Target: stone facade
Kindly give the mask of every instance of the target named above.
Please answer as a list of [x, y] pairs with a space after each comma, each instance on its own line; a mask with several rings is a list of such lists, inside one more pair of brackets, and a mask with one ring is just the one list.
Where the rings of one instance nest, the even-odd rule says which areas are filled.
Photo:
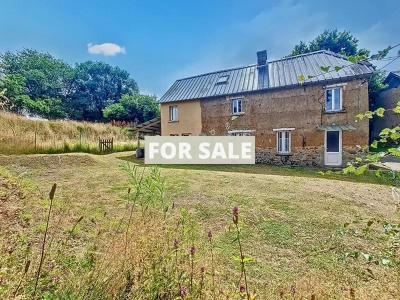
[[[369, 141], [369, 121], [356, 122], [356, 115], [367, 111], [369, 107], [368, 100], [368, 85], [363, 79], [339, 83], [343, 85], [343, 111], [335, 113], [325, 113], [325, 85], [314, 85], [274, 91], [269, 91], [224, 97], [206, 99], [201, 102], [202, 109], [202, 133], [208, 135], [227, 135], [229, 131], [240, 130], [253, 130], [256, 138], [256, 161], [260, 163], [269, 163], [283, 165], [324, 166], [325, 132], [318, 127], [333, 125], [351, 125], [355, 130], [342, 132], [343, 165], [353, 158], [363, 146], [367, 146]], [[291, 155], [278, 155], [277, 150], [277, 139], [275, 130], [281, 128], [295, 128], [291, 133]], [[244, 113], [239, 116], [232, 116], [231, 100], [238, 97], [243, 97]]]

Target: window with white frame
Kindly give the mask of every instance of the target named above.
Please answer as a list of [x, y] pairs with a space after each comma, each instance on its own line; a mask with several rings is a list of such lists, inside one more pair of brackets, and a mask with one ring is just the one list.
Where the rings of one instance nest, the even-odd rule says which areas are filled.
[[277, 152], [280, 154], [287, 154], [291, 153], [291, 131], [277, 131]]
[[243, 107], [243, 100], [242, 98], [232, 99], [232, 114], [240, 114], [244, 112]]
[[255, 132], [254, 130], [231, 130], [233, 131], [228, 131], [228, 134], [231, 136], [253, 136]]
[[169, 106], [169, 119], [171, 122], [175, 122], [179, 120], [178, 107], [179, 106]]
[[330, 88], [326, 88], [326, 112], [333, 112], [340, 111], [342, 110], [343, 94], [343, 88], [341, 87], [334, 87]]

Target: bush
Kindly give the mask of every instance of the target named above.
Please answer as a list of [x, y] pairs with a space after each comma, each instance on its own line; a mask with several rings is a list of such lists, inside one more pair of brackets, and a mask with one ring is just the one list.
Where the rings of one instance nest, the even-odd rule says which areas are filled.
[[141, 123], [159, 116], [160, 113], [158, 105], [154, 97], [149, 96], [145, 95], [136, 94], [132, 95], [124, 95], [121, 99], [119, 103], [112, 104], [106, 107], [103, 111], [103, 115], [107, 120], [128, 121], [132, 121]]

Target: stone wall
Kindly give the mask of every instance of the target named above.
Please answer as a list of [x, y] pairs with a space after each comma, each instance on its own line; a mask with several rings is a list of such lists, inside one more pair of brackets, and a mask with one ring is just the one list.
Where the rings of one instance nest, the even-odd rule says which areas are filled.
[[[254, 130], [256, 138], [257, 161], [278, 164], [322, 166], [324, 162], [323, 158], [324, 152], [324, 131], [317, 129], [321, 126], [342, 125], [351, 125], [356, 129], [352, 131], [342, 131], [343, 163], [347, 163], [361, 147], [369, 145], [369, 121], [356, 121], [356, 115], [365, 112], [369, 109], [368, 98], [368, 83], [363, 79], [342, 82], [343, 86], [343, 111], [336, 113], [325, 113], [325, 85], [312, 85], [283, 90], [269, 91], [250, 93], [228, 97], [218, 97], [201, 100], [202, 120], [202, 135], [227, 135], [229, 130]], [[295, 128], [292, 132], [292, 155], [284, 156], [278, 155], [276, 149], [276, 133], [272, 130], [280, 128]], [[231, 100], [237, 97], [243, 97], [244, 114], [239, 116], [232, 116], [231, 107]]]
[[[288, 155], [281, 155], [277, 154], [274, 148], [267, 149], [257, 148], [256, 151], [256, 163], [278, 165], [295, 166], [316, 167], [320, 167], [324, 165], [324, 147], [306, 147], [300, 148], [293, 149], [292, 153]], [[343, 147], [343, 156], [344, 166], [347, 162], [354, 161], [357, 156], [365, 155], [364, 149], [357, 147]]]
[[400, 116], [389, 110], [395, 108], [398, 101], [400, 101], [400, 87], [397, 88], [392, 88], [381, 92], [376, 100], [375, 104], [376, 108], [382, 107], [390, 111], [386, 111], [384, 118], [379, 118], [375, 117], [372, 121], [371, 126], [372, 130], [371, 131], [372, 139], [376, 139], [379, 138], [379, 134], [383, 128], [393, 128], [400, 125]]

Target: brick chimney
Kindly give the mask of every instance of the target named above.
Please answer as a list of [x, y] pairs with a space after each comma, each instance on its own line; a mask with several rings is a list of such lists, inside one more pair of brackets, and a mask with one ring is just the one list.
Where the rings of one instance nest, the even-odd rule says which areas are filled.
[[258, 89], [262, 89], [267, 88], [269, 84], [269, 80], [267, 56], [267, 50], [257, 51], [257, 62], [258, 82]]
[[258, 51], [257, 54], [257, 64], [259, 67], [262, 66], [266, 65], [267, 61], [267, 51], [265, 50], [261, 50], [263, 51]]

